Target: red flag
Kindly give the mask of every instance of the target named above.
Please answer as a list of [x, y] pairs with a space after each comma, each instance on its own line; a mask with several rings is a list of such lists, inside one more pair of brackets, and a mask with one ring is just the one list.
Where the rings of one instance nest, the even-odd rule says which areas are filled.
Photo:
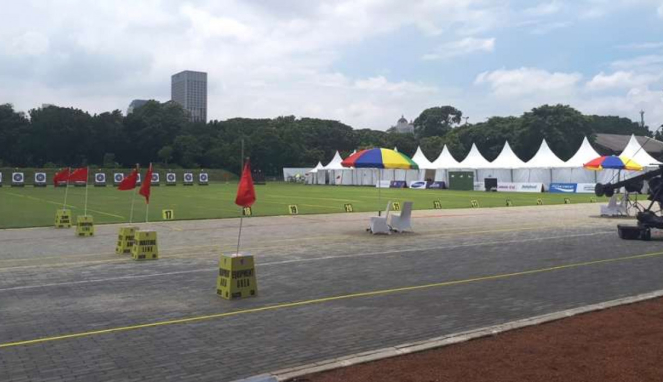
[[135, 188], [137, 183], [138, 172], [138, 168], [135, 168], [130, 174], [129, 176], [125, 177], [122, 181], [118, 186], [118, 190], [131, 190]]
[[88, 168], [86, 167], [84, 168], [79, 168], [75, 170], [69, 175], [68, 180], [70, 182], [83, 182], [87, 183], [88, 175]]
[[139, 191], [139, 194], [145, 197], [147, 205], [148, 203], [149, 205], [149, 201], [151, 190], [152, 169], [152, 165], [151, 162], [147, 172], [146, 173], [143, 181]]
[[53, 180], [55, 187], [56, 187], [62, 182], [66, 182], [68, 179], [70, 175], [70, 170], [71, 169], [67, 168], [58, 172], [54, 175]]
[[236, 204], [243, 207], [249, 207], [255, 202], [256, 198], [249, 162], [247, 161], [244, 167], [238, 188], [235, 203]]

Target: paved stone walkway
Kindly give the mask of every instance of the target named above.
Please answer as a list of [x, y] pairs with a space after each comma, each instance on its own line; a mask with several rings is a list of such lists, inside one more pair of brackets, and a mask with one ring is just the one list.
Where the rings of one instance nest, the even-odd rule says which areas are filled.
[[662, 289], [663, 249], [659, 242], [621, 241], [616, 234], [616, 221], [596, 217], [598, 205], [574, 205], [414, 212], [415, 233], [373, 236], [365, 232], [370, 214], [353, 214], [249, 218], [244, 221], [243, 250], [256, 256], [259, 291], [257, 298], [234, 301], [221, 300], [214, 293], [219, 251], [231, 253], [236, 245], [238, 220], [215, 220], [146, 224], [158, 231], [161, 259], [153, 262], [134, 262], [127, 257], [114, 255], [117, 225], [98, 226], [94, 238], [76, 238], [71, 230], [33, 229], [0, 231], [0, 381], [97, 381], [170, 380], [225, 381], [354, 353], [442, 335], [655, 290]]

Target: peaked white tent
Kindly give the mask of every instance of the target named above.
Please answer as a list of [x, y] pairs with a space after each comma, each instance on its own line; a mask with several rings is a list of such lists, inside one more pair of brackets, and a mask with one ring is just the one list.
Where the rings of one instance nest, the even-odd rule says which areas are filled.
[[324, 169], [324, 167], [321, 162], [317, 162], [319, 163], [310, 171], [306, 174], [307, 178], [306, 179], [306, 183], [309, 184], [317, 184], [317, 175], [318, 171]]
[[554, 168], [565, 168], [565, 162], [555, 155], [548, 145], [544, 137], [537, 153], [528, 161], [523, 169], [514, 170], [514, 182], [533, 183], [542, 183], [547, 190], [552, 180], [552, 173]]
[[459, 163], [452, 155], [446, 145], [444, 145], [443, 149], [438, 157], [432, 164], [436, 170], [435, 177], [434, 181], [444, 181], [448, 183], [448, 169], [453, 168], [458, 168]]
[[490, 162], [485, 159], [473, 142], [471, 149], [467, 155], [459, 164], [456, 168], [463, 169], [475, 169], [485, 168], [489, 166]]
[[526, 164], [513, 152], [507, 140], [502, 150], [496, 159], [491, 162], [484, 168], [479, 169], [477, 175], [478, 181], [483, 181], [484, 178], [498, 178], [498, 183], [503, 182], [513, 182], [513, 170], [523, 168]]
[[328, 178], [328, 183], [336, 185], [352, 185], [353, 177], [352, 170], [342, 166], [343, 159], [337, 150], [333, 158], [323, 169], [327, 172]]
[[588, 170], [584, 168], [584, 164], [600, 156], [591, 145], [586, 136], [584, 138], [577, 152], [569, 160], [565, 162], [565, 168], [557, 168], [553, 169], [553, 182], [566, 183], [596, 183], [598, 172], [593, 170]]
[[642, 146], [637, 140], [633, 134], [631, 137], [627, 145], [620, 155], [621, 156], [625, 156], [632, 159], [637, 163], [646, 168], [655, 168], [662, 163], [657, 160], [650, 155], [646, 151]]
[[411, 159], [418, 165], [419, 169], [417, 170], [407, 170], [406, 177], [408, 181], [424, 180], [428, 178], [435, 179], [435, 167], [431, 161], [427, 158], [419, 146], [414, 154]]

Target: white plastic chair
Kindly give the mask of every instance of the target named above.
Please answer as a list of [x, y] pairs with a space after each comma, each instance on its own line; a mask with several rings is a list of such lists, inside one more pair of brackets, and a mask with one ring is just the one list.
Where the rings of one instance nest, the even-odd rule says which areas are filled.
[[391, 216], [390, 223], [391, 229], [397, 232], [402, 232], [406, 230], [412, 230], [411, 219], [412, 210], [413, 206], [413, 202], [404, 202], [403, 207], [400, 213], [392, 213]]
[[607, 205], [601, 205], [600, 210], [601, 216], [627, 216], [626, 205], [626, 197], [619, 202], [618, 201], [618, 195], [614, 194], [610, 199]]
[[372, 234], [390, 234], [391, 232], [389, 225], [388, 226], [387, 221], [391, 207], [392, 202], [390, 200], [387, 204], [386, 210], [384, 216], [371, 217], [370, 224], [370, 230]]

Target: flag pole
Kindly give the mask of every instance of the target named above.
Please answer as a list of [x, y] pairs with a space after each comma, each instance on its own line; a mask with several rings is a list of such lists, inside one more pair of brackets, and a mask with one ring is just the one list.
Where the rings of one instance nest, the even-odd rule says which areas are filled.
[[236, 255], [239, 256], [240, 244], [242, 230], [243, 216], [243, 211], [240, 215], [240, 223], [238, 237], [237, 248]]
[[130, 216], [130, 224], [132, 223], [134, 207], [134, 204], [136, 192], [135, 186], [133, 190], [131, 205]]
[[87, 212], [88, 196], [88, 181], [89, 167], [86, 167], [86, 177], [85, 196], [84, 215], [85, 216], [87, 216]]
[[148, 222], [149, 206], [149, 201], [146, 205], [146, 211], [145, 220], [146, 224]]
[[[68, 178], [67, 176], [65, 187], [65, 194], [64, 198], [63, 207], [62, 209], [64, 210], [66, 209], [66, 205], [68, 192], [69, 186], [68, 182]], [[68, 174], [70, 174], [70, 168], [68, 168]]]

